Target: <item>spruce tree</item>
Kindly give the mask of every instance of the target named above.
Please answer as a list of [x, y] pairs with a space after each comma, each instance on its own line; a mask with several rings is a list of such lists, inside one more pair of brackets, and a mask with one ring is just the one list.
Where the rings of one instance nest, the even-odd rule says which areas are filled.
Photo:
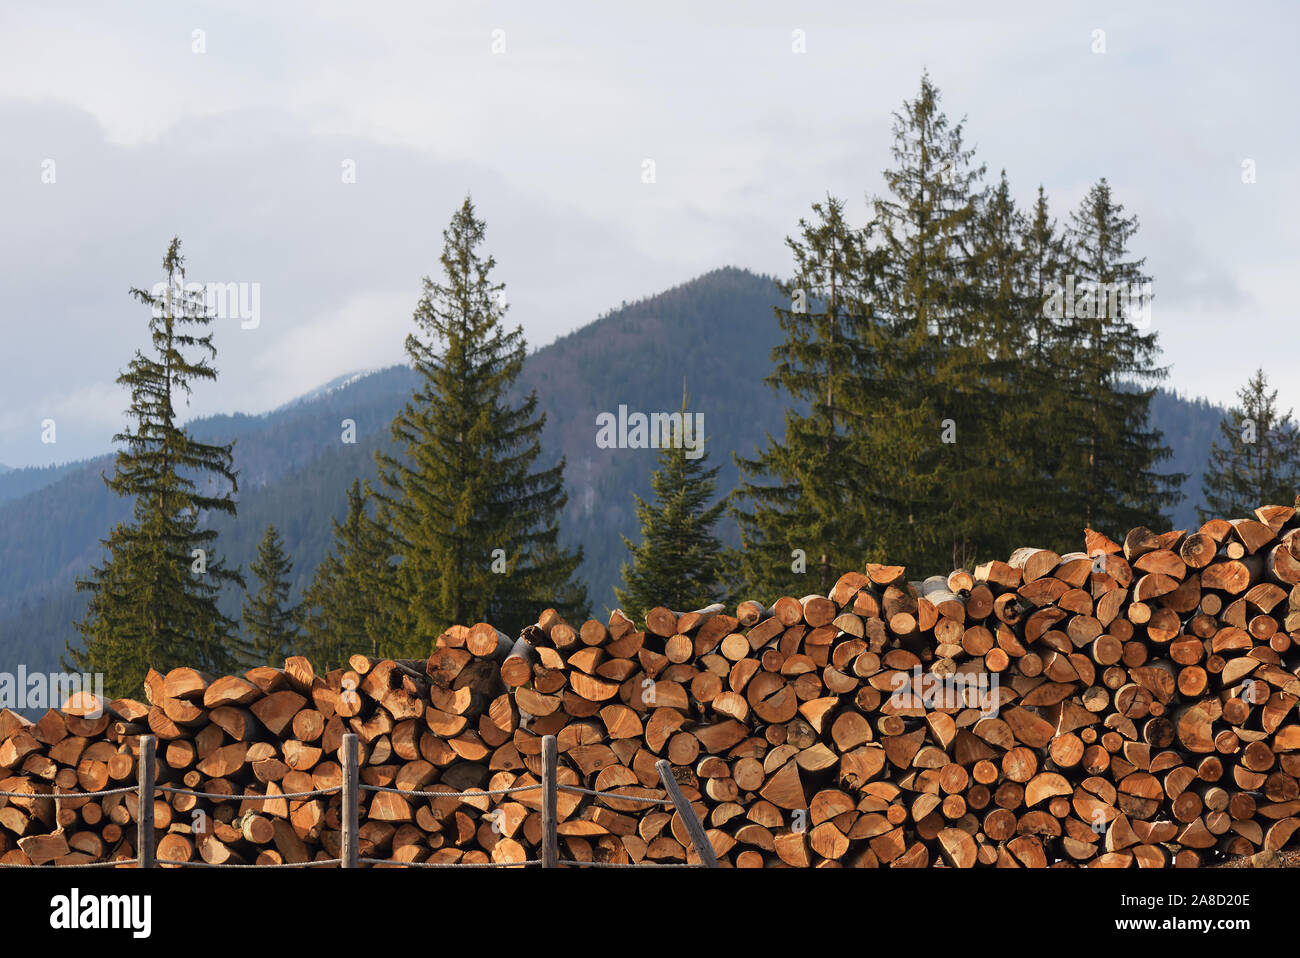
[[979, 557], [1008, 554], [1025, 542], [1044, 543], [1054, 518], [1041, 507], [1045, 486], [1036, 451], [1042, 423], [1035, 390], [1044, 386], [1028, 359], [1034, 303], [1024, 282], [1028, 252], [1024, 244], [1025, 218], [1013, 199], [1006, 171], [981, 200], [975, 222], [974, 254], [970, 263], [973, 280], [973, 310], [966, 340], [959, 344], [958, 383], [963, 403], [977, 414], [969, 418], [967, 436], [958, 432], [956, 447], [964, 453], [965, 472], [960, 480], [968, 505], [956, 518], [962, 543], [953, 565], [963, 565]]
[[378, 453], [383, 502], [390, 512], [401, 594], [415, 638], [429, 645], [450, 625], [487, 621], [510, 633], [523, 628], [547, 605], [575, 618], [585, 615], [586, 595], [572, 580], [583, 553], [566, 551], [559, 543], [558, 517], [567, 500], [563, 482], [564, 459], [550, 469], [536, 469], [546, 415], [538, 412], [535, 391], [514, 405], [509, 394], [527, 355], [521, 326], [509, 331], [504, 325], [504, 286], [490, 277], [496, 260], [478, 254], [486, 230], [468, 196], [443, 234], [442, 282], [424, 278], [424, 293], [414, 315], [417, 331], [406, 338], [406, 351], [420, 379], [418, 389], [392, 423], [395, 454]]
[[[693, 459], [680, 440], [675, 445], [670, 425], [665, 423], [658, 456], [659, 468], [652, 474], [653, 504], [634, 494], [642, 542], [638, 545], [623, 537], [633, 561], [622, 565], [623, 588], [614, 590], [621, 607], [639, 619], [652, 607], [663, 606], [682, 612], [701, 607], [727, 597], [719, 593], [722, 587], [721, 544], [713, 530], [726, 505], [725, 501], [714, 502], [716, 476], [720, 467], [708, 468], [703, 436], [699, 436], [701, 454]], [[680, 415], [683, 423], [689, 414], [685, 394]]]
[[859, 344], [865, 336], [863, 326], [873, 321], [870, 306], [873, 272], [879, 268], [879, 255], [868, 249], [869, 231], [851, 228], [844, 215], [844, 201], [832, 197], [812, 205], [813, 217], [799, 220], [799, 234], [786, 240], [794, 261], [792, 278], [778, 284], [786, 304], [773, 309], [786, 339], [772, 350], [774, 369], [765, 382], [790, 398], [782, 440], [768, 436], [766, 447], [751, 458], [734, 455], [742, 477], [730, 505], [740, 530], [741, 547], [725, 552], [729, 580], [766, 600], [781, 594], [828, 590], [842, 572], [860, 567], [865, 557], [865, 530], [870, 527], [860, 509], [862, 478], [872, 466], [850, 437], [861, 432], [858, 384], [872, 375]]
[[873, 411], [862, 443], [874, 467], [866, 478], [878, 506], [871, 551], [877, 559], [925, 569], [966, 564], [983, 549], [973, 523], [997, 521], [980, 513], [987, 508], [986, 467], [995, 454], [997, 416], [989, 411], [989, 355], [1003, 356], [1007, 345], [997, 340], [998, 331], [986, 325], [977, 261], [984, 169], [964, 143], [962, 123], [951, 124], [940, 107], [940, 93], [924, 74], [919, 92], [894, 118], [892, 155], [896, 164], [885, 172], [886, 192], [872, 203], [887, 267], [879, 310], [883, 321], [869, 325], [864, 347], [873, 357], [875, 380], [860, 382], [863, 407]]
[[294, 645], [298, 635], [297, 609], [289, 604], [291, 561], [284, 551], [283, 543], [273, 524], [268, 526], [250, 568], [258, 583], [257, 592], [245, 596], [242, 611], [246, 658], [250, 665], [267, 665], [279, 667], [287, 657], [295, 654]]
[[116, 696], [139, 695], [148, 668], [164, 671], [183, 664], [219, 674], [236, 668], [239, 656], [237, 625], [220, 611], [216, 603], [224, 585], [244, 585], [238, 569], [228, 569], [213, 550], [217, 533], [203, 524], [210, 513], [236, 514], [237, 475], [233, 466], [233, 446], [199, 443], [177, 424], [177, 402], [195, 380], [215, 380], [213, 333], [203, 331], [214, 319], [200, 295], [186, 289], [180, 239], [173, 238], [162, 263], [168, 280], [161, 294], [133, 288], [130, 295], [151, 309], [149, 351], [139, 351], [116, 381], [130, 389], [129, 429], [113, 438], [126, 446], [116, 456], [113, 476], [104, 480], [116, 494], [134, 498], [132, 519], [117, 524], [104, 541], [108, 557], [76, 586], [90, 594], [86, 615], [77, 626], [85, 644], [66, 649], [76, 670], [104, 673], [106, 689]]
[[1070, 527], [1088, 526], [1116, 537], [1134, 526], [1165, 527], [1170, 521], [1167, 510], [1178, 503], [1183, 475], [1158, 472], [1158, 465], [1172, 455], [1159, 431], [1148, 426], [1148, 409], [1155, 383], [1166, 377], [1167, 369], [1158, 365], [1158, 335], [1144, 330], [1150, 305], [1143, 259], [1130, 259], [1129, 244], [1138, 227], [1137, 217], [1124, 215], [1124, 207], [1114, 200], [1110, 186], [1103, 177], [1071, 216], [1069, 236], [1074, 297], [1068, 287], [1050, 304], [1062, 320], [1062, 333], [1071, 345], [1064, 380], [1069, 414], [1078, 425], [1079, 438], [1064, 474], [1071, 483], [1070, 510], [1061, 517]]
[[962, 484], [971, 505], [956, 520], [974, 556], [1006, 555], [1025, 543], [1066, 551], [1077, 549], [1079, 529], [1065, 529], [1060, 520], [1063, 499], [1061, 469], [1076, 426], [1067, 414], [1060, 371], [1063, 342], [1058, 326], [1043, 311], [1045, 292], [1061, 277], [1065, 264], [1063, 243], [1049, 214], [1042, 188], [1028, 216], [1017, 209], [1005, 171], [980, 203], [973, 260], [974, 307], [968, 340], [958, 349], [966, 370], [955, 370], [964, 403], [976, 412], [968, 426], [974, 430], [974, 447], [957, 438], [966, 453], [967, 471]]
[[1026, 218], [1022, 242], [1024, 275], [1021, 280], [1028, 306], [1027, 315], [1028, 342], [1024, 350], [1022, 377], [1025, 406], [1032, 410], [1037, 425], [1032, 446], [1038, 490], [1028, 506], [1037, 519], [1032, 522], [1034, 528], [1046, 527], [1045, 534], [1026, 536], [1021, 543], [1034, 542], [1061, 552], [1077, 550], [1079, 530], [1061, 520], [1072, 513], [1072, 482], [1066, 470], [1073, 467], [1078, 428], [1069, 399], [1068, 385], [1072, 376], [1071, 356], [1074, 348], [1063, 318], [1053, 319], [1048, 304], [1065, 283], [1071, 267], [1066, 238], [1051, 215], [1045, 191], [1040, 184], [1031, 213]]
[[374, 496], [355, 479], [347, 493], [347, 509], [343, 521], [332, 520], [334, 544], [317, 568], [299, 607], [303, 633], [299, 648], [322, 671], [345, 666], [349, 656], [356, 653], [389, 658], [428, 655], [426, 645], [410, 640], [398, 598], [392, 542], [381, 507], [373, 517], [368, 509]]
[[1202, 490], [1206, 505], [1197, 508], [1199, 519], [1252, 517], [1257, 507], [1264, 505], [1293, 505], [1300, 490], [1300, 431], [1290, 409], [1282, 415], [1276, 406], [1277, 390], [1268, 390], [1268, 380], [1263, 370], [1259, 368], [1237, 394], [1239, 405], [1228, 410], [1220, 424], [1220, 438], [1211, 442], [1208, 464], [1203, 475]]
[[1046, 307], [1053, 292], [1065, 283], [1071, 262], [1066, 240], [1051, 215], [1045, 191], [1040, 184], [1031, 214], [1026, 218], [1022, 243], [1024, 276], [1021, 281], [1029, 301], [1030, 338], [1028, 357], [1032, 365], [1055, 382], [1067, 369], [1061, 353], [1065, 338], [1063, 322], [1054, 321]]

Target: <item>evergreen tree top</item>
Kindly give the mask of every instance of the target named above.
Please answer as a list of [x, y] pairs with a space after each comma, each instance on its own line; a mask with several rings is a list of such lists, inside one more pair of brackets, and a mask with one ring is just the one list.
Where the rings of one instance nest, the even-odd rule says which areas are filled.
[[164, 671], [182, 663], [217, 673], [234, 669], [242, 656], [235, 623], [220, 610], [217, 600], [225, 585], [244, 585], [240, 570], [228, 568], [214, 552], [217, 531], [203, 526], [204, 516], [212, 511], [235, 515], [237, 482], [232, 446], [197, 442], [175, 421], [178, 393], [190, 394], [192, 380], [215, 380], [213, 333], [203, 331], [214, 319], [204, 302], [185, 291], [184, 265], [179, 238], [173, 238], [162, 261], [168, 278], [157, 292], [131, 288], [132, 297], [150, 307], [150, 348], [137, 352], [116, 381], [130, 390], [129, 427], [113, 438], [123, 446], [116, 456], [113, 474], [103, 479], [114, 492], [134, 499], [131, 521], [117, 524], [103, 541], [108, 557], [76, 586], [91, 593], [85, 618], [77, 626], [86, 643], [82, 649], [67, 648], [78, 668], [106, 673], [106, 686], [114, 695], [137, 694], [148, 668]]

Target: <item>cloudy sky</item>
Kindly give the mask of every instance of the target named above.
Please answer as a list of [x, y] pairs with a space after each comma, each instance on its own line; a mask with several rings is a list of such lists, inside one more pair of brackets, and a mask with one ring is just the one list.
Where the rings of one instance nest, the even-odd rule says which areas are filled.
[[[1300, 406], [1300, 343], [1293, 289], [1300, 248], [1300, 138], [1295, 119], [1297, 9], [1294, 4], [861, 2], [452, 3], [388, 2], [58, 3], [5, 0], [0, 12], [0, 464], [60, 462], [107, 450], [128, 398], [113, 381], [142, 341], [148, 314], [126, 292], [155, 284], [169, 237], [181, 236], [191, 280], [261, 284], [257, 328], [226, 319], [217, 324], [219, 383], [198, 386], [189, 414], [267, 410], [342, 373], [399, 362], [423, 275], [437, 271], [443, 226], [468, 192], [485, 220], [512, 312], [537, 347], [615, 307], [727, 264], [782, 275], [788, 263], [783, 241], [812, 202], [832, 191], [860, 218], [888, 163], [890, 117], [927, 69], [992, 175], [1005, 168], [1022, 203], [1043, 183], [1061, 219], [1101, 175], [1142, 223], [1135, 247], [1156, 279], [1153, 319], [1177, 390], [1226, 402], [1257, 365], [1265, 366], [1287, 405]], [[41, 443], [44, 419], [55, 419], [57, 443]], [[654, 161], [655, 183], [643, 183], [644, 160]]]

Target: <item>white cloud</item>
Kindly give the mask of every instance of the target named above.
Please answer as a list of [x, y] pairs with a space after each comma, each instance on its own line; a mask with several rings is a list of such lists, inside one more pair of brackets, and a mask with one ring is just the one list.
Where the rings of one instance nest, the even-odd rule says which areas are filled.
[[359, 369], [383, 368], [406, 360], [402, 345], [407, 334], [414, 331], [413, 313], [414, 301], [408, 292], [365, 291], [355, 295], [325, 316], [296, 326], [262, 350], [253, 360], [254, 371], [264, 386], [256, 405], [264, 408], [282, 403], [305, 393], [334, 377]]
[[[781, 273], [789, 261], [783, 242], [813, 201], [832, 191], [860, 213], [889, 161], [889, 120], [927, 67], [993, 177], [1004, 166], [1022, 203], [1043, 182], [1060, 221], [1100, 175], [1143, 223], [1136, 246], [1156, 273], [1156, 314], [1178, 387], [1192, 394], [1243, 381], [1259, 362], [1296, 367], [1300, 343], [1274, 331], [1292, 315], [1287, 273], [1300, 255], [1295, 218], [1300, 134], [1290, 116], [1297, 9], [1281, 3], [1116, 5], [1011, 3], [987, 10], [953, 2], [703, 4], [676, 0], [647, 7], [582, 3], [461, 5], [234, 0], [219, 7], [7, 4], [0, 16], [0, 205], [13, 228], [0, 235], [0, 376], [5, 396], [43, 395], [51, 380], [107, 395], [144, 328], [125, 288], [153, 281], [167, 238], [179, 232], [202, 279], [262, 282], [264, 322], [257, 335], [220, 329], [217, 385], [199, 387], [195, 412], [265, 408], [351, 368], [398, 358], [422, 275], [436, 270], [442, 229], [459, 199], [472, 190], [514, 307], [532, 346], [542, 345], [624, 300], [632, 301], [726, 263]], [[10, 418], [0, 417], [0, 460], [13, 465], [38, 454]], [[1249, 188], [1238, 181], [1241, 158], [1256, 158], [1260, 181]], [[1277, 376], [1285, 401], [1300, 406], [1300, 380]], [[39, 163], [57, 158], [58, 185], [40, 185]], [[341, 159], [357, 160], [357, 184], [339, 183]], [[640, 162], [656, 159], [658, 183], [640, 183]], [[791, 53], [790, 32], [806, 30], [808, 54]], [[1107, 30], [1107, 53], [1091, 53], [1091, 31]], [[506, 53], [491, 53], [492, 30], [505, 29]], [[206, 53], [191, 52], [193, 30], [205, 30]], [[358, 339], [359, 321], [382, 324]], [[57, 362], [41, 351], [57, 340]]]

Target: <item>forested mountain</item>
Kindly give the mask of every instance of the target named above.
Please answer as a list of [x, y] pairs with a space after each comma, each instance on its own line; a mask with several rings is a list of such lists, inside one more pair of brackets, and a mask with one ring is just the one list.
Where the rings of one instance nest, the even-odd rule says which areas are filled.
[[0, 466], [0, 504], [20, 497], [52, 483], [71, 472], [84, 468], [85, 461], [78, 461], [69, 463], [37, 467], [26, 467], [15, 469]]
[[[581, 572], [596, 616], [615, 604], [612, 591], [628, 554], [620, 536], [637, 537], [633, 492], [647, 498], [657, 450], [597, 448], [596, 417], [601, 412], [671, 412], [680, 408], [684, 381], [693, 412], [703, 412], [710, 462], [721, 467], [716, 486], [723, 495], [738, 481], [731, 451], [750, 455], [768, 434], [783, 435], [783, 399], [762, 382], [771, 369], [770, 352], [781, 336], [772, 309], [779, 297], [772, 279], [726, 267], [648, 299], [621, 307], [529, 355], [516, 390], [523, 393], [535, 388], [547, 418], [543, 457], [566, 457], [569, 500], [561, 526], [565, 540], [586, 550]], [[274, 522], [294, 563], [292, 601], [297, 599], [331, 543], [331, 517], [342, 518], [352, 478], [375, 479], [374, 450], [388, 441], [389, 425], [416, 383], [409, 367], [394, 367], [362, 375], [344, 376], [264, 416], [226, 415], [194, 421], [189, 430], [201, 442], [234, 442], [239, 479], [238, 518], [214, 517], [220, 554], [247, 571], [268, 524]], [[106, 488], [99, 474], [111, 470], [111, 455], [82, 462], [38, 469], [16, 469], [0, 475], [0, 640], [8, 661], [23, 661], [32, 669], [54, 668], [86, 600], [72, 585], [101, 556], [99, 541], [131, 508]], [[1193, 526], [1207, 450], [1223, 411], [1209, 403], [1158, 390], [1151, 404], [1152, 423], [1176, 455], [1164, 468], [1190, 474], [1176, 515], [1179, 526]], [[724, 517], [718, 531], [726, 544], [737, 542], [731, 519]], [[227, 595], [222, 606], [228, 615], [238, 615], [240, 595]], [[355, 443], [344, 443], [344, 420], [355, 422]]]
[[1183, 498], [1174, 510], [1175, 528], [1198, 528], [1196, 508], [1203, 498], [1201, 484], [1202, 474], [1206, 467], [1211, 441], [1217, 434], [1225, 410], [1202, 398], [1186, 398], [1177, 393], [1159, 389], [1153, 397], [1150, 406], [1150, 420], [1153, 427], [1163, 432], [1165, 444], [1171, 448], [1173, 457], [1162, 466], [1167, 472], [1184, 474], [1188, 477], [1181, 486]]

